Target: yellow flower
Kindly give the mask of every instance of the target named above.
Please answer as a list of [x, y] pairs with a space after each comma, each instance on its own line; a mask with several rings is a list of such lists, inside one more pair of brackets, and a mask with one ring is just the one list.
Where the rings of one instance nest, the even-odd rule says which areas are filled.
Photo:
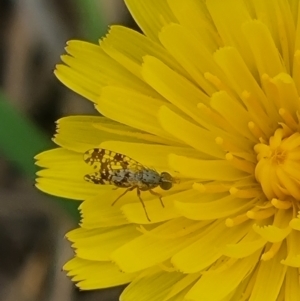
[[[76, 41], [69, 42], [62, 60], [64, 64], [57, 66], [56, 75], [66, 86], [93, 102], [97, 110], [105, 117], [76, 116], [59, 119], [57, 133], [54, 139], [59, 148], [37, 155], [37, 164], [42, 167], [37, 182], [38, 188], [50, 194], [84, 201], [80, 207], [82, 218], [80, 227], [67, 235], [75, 250], [76, 256], [63, 267], [81, 289], [94, 289], [130, 283], [121, 296], [121, 300], [170, 301], [182, 300], [225, 301], [249, 300], [254, 301], [300, 301], [299, 269], [300, 265], [300, 136], [299, 132], [300, 50], [299, 0], [126, 0], [127, 5], [144, 34], [119, 26], [111, 27], [109, 34], [97, 45]], [[93, 172], [93, 168], [84, 162], [83, 153], [93, 148], [102, 148], [123, 154], [160, 172], [166, 171], [179, 180], [170, 190], [153, 189], [163, 196], [164, 208], [156, 197], [147, 191], [141, 193], [150, 221], [146, 217], [135, 191], [129, 192], [112, 207], [113, 202], [124, 190], [113, 190], [111, 185], [95, 185], [84, 180], [85, 175]]]

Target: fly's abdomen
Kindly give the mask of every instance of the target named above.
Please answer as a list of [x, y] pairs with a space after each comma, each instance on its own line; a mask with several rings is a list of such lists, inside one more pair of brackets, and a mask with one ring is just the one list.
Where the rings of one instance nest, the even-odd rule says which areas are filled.
[[118, 170], [114, 170], [112, 174], [111, 175], [111, 183], [118, 187], [122, 187], [126, 188], [127, 187], [138, 186], [139, 180], [139, 178], [138, 173], [131, 171], [133, 170], [127, 169], [122, 169]]

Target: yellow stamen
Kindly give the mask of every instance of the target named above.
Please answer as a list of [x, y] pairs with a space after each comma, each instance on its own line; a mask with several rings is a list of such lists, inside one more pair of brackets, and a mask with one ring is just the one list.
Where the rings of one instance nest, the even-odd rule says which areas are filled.
[[[262, 80], [262, 84], [264, 88], [266, 94], [268, 98], [268, 99], [272, 99], [274, 107], [280, 107], [280, 101], [278, 98], [278, 90], [277, 88], [272, 81], [272, 80], [268, 74], [263, 74], [261, 78]], [[272, 104], [270, 103], [269, 103], [270, 105]]]
[[292, 203], [291, 201], [282, 201], [276, 198], [273, 198], [271, 201], [272, 204], [275, 208], [280, 209], [287, 209], [291, 208], [293, 204]]
[[201, 183], [194, 183], [192, 188], [203, 193], [216, 193], [228, 191], [229, 187], [225, 185], [222, 183], [215, 182], [212, 182], [210, 183], [205, 184]]
[[277, 253], [281, 246], [282, 242], [283, 241], [281, 241], [277, 243], [273, 243], [270, 249], [266, 252], [262, 254], [261, 259], [261, 260], [266, 261], [272, 259]]
[[240, 215], [239, 215], [233, 218], [227, 218], [225, 222], [225, 225], [228, 227], [233, 227], [241, 224], [250, 219], [249, 218], [246, 214], [242, 214]]
[[231, 91], [224, 82], [223, 82], [216, 76], [208, 72], [207, 71], [204, 75], [205, 79], [212, 83], [219, 91], [225, 91], [230, 95], [232, 95], [232, 93]]
[[254, 210], [250, 210], [245, 214], [251, 219], [260, 220], [267, 219], [269, 217], [273, 216], [276, 212], [277, 210], [273, 207], [263, 210], [256, 211]]
[[239, 198], [251, 198], [257, 197], [262, 194], [260, 189], [250, 189], [252, 188], [246, 189], [239, 189], [235, 187], [231, 187], [229, 191], [231, 195], [234, 195]]
[[240, 170], [244, 171], [250, 174], [253, 174], [255, 169], [255, 165], [245, 160], [241, 160], [234, 156], [230, 153], [227, 153], [225, 156], [226, 160], [230, 161], [234, 167], [235, 167]]
[[176, 271], [176, 270], [175, 268], [171, 266], [167, 266], [167, 264], [165, 263], [159, 263], [158, 266], [159, 267], [164, 271], [169, 272], [171, 273]]
[[265, 138], [265, 136], [261, 129], [253, 122], [251, 120], [248, 124], [248, 127], [252, 134], [259, 140], [261, 138]]
[[289, 225], [291, 228], [295, 230], [300, 231], [300, 219], [298, 218], [294, 218], [290, 221]]
[[239, 152], [241, 151], [240, 148], [239, 148], [227, 140], [222, 138], [223, 137], [216, 137], [215, 140], [216, 144], [220, 145], [223, 149], [223, 150], [229, 152], [227, 151], [234, 152]]
[[225, 119], [216, 112], [214, 111], [210, 108], [204, 104], [203, 103], [199, 103], [197, 106], [202, 112], [208, 116], [210, 120], [211, 120], [217, 125], [221, 128], [227, 128], [225, 129], [231, 128], [231, 127]]
[[259, 120], [262, 132], [264, 132], [264, 135], [269, 135], [271, 134], [270, 129], [267, 122], [268, 118], [268, 115], [266, 114], [264, 109], [262, 105], [262, 101], [266, 102], [266, 97], [262, 96], [260, 100], [259, 100], [251, 93], [246, 90], [242, 92], [241, 97], [243, 101], [247, 107], [251, 111], [253, 115], [257, 116], [257, 123]]
[[280, 116], [282, 117], [285, 122], [291, 129], [296, 130], [297, 130], [298, 125], [289, 111], [283, 108], [280, 108], [279, 111]]
[[282, 122], [277, 123], [282, 127], [284, 137], [288, 137], [294, 133], [294, 131], [284, 123]]
[[296, 87], [298, 91], [298, 94], [300, 94], [300, 51], [299, 49], [295, 51], [294, 58], [293, 74], [293, 78], [295, 82]]

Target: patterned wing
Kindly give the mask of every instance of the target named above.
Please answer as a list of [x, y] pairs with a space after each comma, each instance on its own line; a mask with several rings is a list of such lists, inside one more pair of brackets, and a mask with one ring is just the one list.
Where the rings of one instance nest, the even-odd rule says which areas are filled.
[[85, 175], [84, 179], [89, 182], [96, 184], [103, 184], [101, 185], [109, 184], [113, 185], [114, 183], [112, 180], [112, 178], [118, 170], [127, 169], [133, 172], [139, 171], [144, 169], [143, 165], [139, 163], [131, 158], [123, 154], [118, 153], [105, 149], [98, 148], [94, 148], [89, 150], [84, 153], [84, 161], [88, 164], [92, 166], [97, 172], [91, 174]]

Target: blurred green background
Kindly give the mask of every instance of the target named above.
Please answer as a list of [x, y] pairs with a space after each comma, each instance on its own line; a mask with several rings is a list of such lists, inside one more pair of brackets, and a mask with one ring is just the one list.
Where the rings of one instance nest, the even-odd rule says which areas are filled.
[[78, 203], [45, 195], [35, 189], [34, 183], [36, 169], [33, 158], [39, 152], [54, 147], [50, 139], [55, 132], [55, 121], [63, 116], [83, 114], [96, 114], [91, 104], [62, 85], [53, 74], [55, 64], [60, 62], [60, 55], [64, 53], [65, 43], [71, 39], [79, 39], [97, 43], [98, 39], [107, 32], [108, 24], [121, 24], [131, 27], [136, 27], [122, 0], [52, 0], [0, 0], [0, 32], [1, 36], [0, 51], [1, 76], [0, 109], [0, 301], [55, 301], [69, 301], [118, 300], [118, 296], [122, 288], [117, 288], [91, 292], [79, 292], [61, 270], [62, 266], [73, 254], [69, 244], [64, 238], [65, 233], [76, 226], [79, 220], [77, 209]]

